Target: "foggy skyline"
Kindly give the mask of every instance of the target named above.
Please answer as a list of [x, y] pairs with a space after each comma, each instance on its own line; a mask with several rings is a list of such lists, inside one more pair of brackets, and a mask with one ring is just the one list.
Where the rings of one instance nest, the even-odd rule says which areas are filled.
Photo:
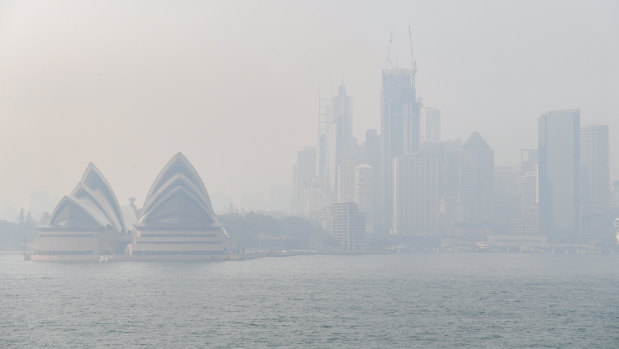
[[270, 186], [289, 186], [297, 150], [316, 142], [318, 122], [318, 92], [325, 98], [334, 95], [342, 75], [354, 105], [354, 135], [361, 140], [365, 129], [380, 127], [380, 79], [391, 31], [395, 31], [391, 60], [402, 68], [410, 65], [406, 25], [411, 24], [417, 67], [417, 94], [426, 105], [441, 109], [443, 139], [464, 139], [477, 130], [494, 150], [496, 166], [519, 164], [520, 149], [537, 147], [537, 119], [548, 110], [580, 108], [583, 124], [609, 124], [611, 181], [618, 179], [619, 79], [619, 4], [615, 1], [579, 2], [549, 1], [542, 2], [392, 2], [381, 4], [335, 2], [271, 3], [263, 7], [252, 2], [218, 3], [108, 2], [21, 3], [0, 1], [0, 114], [5, 122], [0, 132], [2, 171], [0, 175], [0, 204], [27, 208], [31, 193], [42, 188], [57, 196], [70, 191], [85, 166], [92, 160], [107, 177], [123, 206], [131, 195], [141, 205], [159, 167], [179, 150], [191, 159], [211, 193], [225, 192], [237, 203], [241, 193], [267, 192]]

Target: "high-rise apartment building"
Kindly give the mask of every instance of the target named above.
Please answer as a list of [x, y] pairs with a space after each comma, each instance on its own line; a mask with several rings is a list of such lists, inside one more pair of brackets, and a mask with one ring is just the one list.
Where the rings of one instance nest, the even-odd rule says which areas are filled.
[[345, 202], [343, 203], [334, 203], [330, 204], [328, 210], [325, 222], [325, 228], [339, 242], [341, 250], [353, 250], [361, 248], [364, 242], [365, 228], [365, 223], [363, 215], [359, 210], [357, 204], [353, 202]]
[[538, 125], [539, 163], [539, 211], [540, 233], [547, 235], [553, 241], [573, 241], [579, 237], [580, 225], [580, 110], [560, 110], [546, 113], [539, 118]]

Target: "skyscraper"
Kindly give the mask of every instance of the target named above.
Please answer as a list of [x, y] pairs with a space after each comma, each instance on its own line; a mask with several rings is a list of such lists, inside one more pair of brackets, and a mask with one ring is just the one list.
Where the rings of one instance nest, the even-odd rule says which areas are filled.
[[518, 187], [519, 191], [520, 211], [520, 216], [512, 221], [511, 232], [515, 234], [530, 235], [538, 234], [539, 225], [538, 220], [539, 215], [538, 208], [538, 151], [535, 149], [523, 149], [521, 153], [520, 175]]
[[492, 217], [493, 233], [498, 234], [511, 233], [512, 223], [515, 219], [519, 218], [521, 214], [520, 205], [520, 192], [519, 188], [520, 180], [520, 172], [518, 167], [506, 166], [495, 166], [494, 171], [493, 201], [492, 206]]
[[331, 106], [331, 114], [327, 126], [327, 137], [326, 172], [328, 177], [329, 189], [329, 195], [332, 200], [337, 200], [338, 191], [338, 170], [341, 163], [346, 160], [352, 160], [354, 145], [352, 126], [352, 98], [346, 95], [346, 89], [342, 82], [338, 90], [338, 95], [333, 98]]
[[381, 142], [380, 137], [376, 129], [370, 129], [366, 131], [365, 142], [363, 143], [362, 150], [361, 160], [364, 162], [377, 169], [380, 165], [381, 151], [380, 153]]
[[609, 189], [610, 185], [609, 164], [609, 150], [608, 125], [589, 125], [581, 127], [580, 132], [580, 159], [581, 171], [580, 175], [581, 183], [581, 204], [588, 206], [592, 205], [597, 206], [605, 206], [609, 204]]
[[460, 154], [460, 180], [459, 211], [458, 218], [460, 222], [467, 223], [480, 223], [489, 219], [492, 212], [494, 173], [494, 154], [484, 139], [475, 131], [463, 145]]
[[427, 142], [432, 141], [441, 141], [441, 121], [440, 110], [436, 108], [423, 106], [421, 109], [421, 129], [422, 133], [421, 138], [422, 140]]
[[355, 168], [361, 163], [357, 160], [345, 160], [339, 163], [337, 170], [337, 202], [354, 202], [355, 182]]
[[608, 127], [604, 125], [590, 125], [581, 127], [580, 132], [580, 177], [581, 209], [581, 236], [588, 241], [603, 241], [612, 242], [614, 238], [612, 223], [616, 217], [616, 213], [610, 206], [610, 197], [609, 150]]
[[374, 229], [374, 224], [376, 212], [375, 204], [376, 202], [376, 181], [375, 168], [368, 164], [363, 163], [354, 168], [354, 200], [357, 204], [360, 212], [364, 215], [366, 226], [366, 233], [371, 233]]
[[327, 192], [330, 186], [328, 181], [329, 177], [328, 168], [328, 136], [329, 122], [331, 117], [332, 111], [331, 99], [321, 98], [319, 96], [319, 118], [318, 135], [317, 158], [318, 166], [317, 164], [318, 178], [318, 186], [322, 188], [323, 192]]
[[380, 170], [382, 201], [381, 199], [382, 220], [386, 227], [391, 226], [393, 198], [393, 159], [398, 156], [410, 154], [419, 148], [419, 109], [416, 101], [415, 70], [394, 68], [396, 69], [383, 69], [382, 76], [381, 111], [382, 153]]
[[297, 152], [297, 160], [293, 170], [293, 199], [292, 212], [296, 215], [305, 215], [307, 202], [306, 194], [310, 188], [316, 176], [316, 148], [314, 147], [307, 146], [302, 150]]
[[560, 110], [546, 113], [539, 118], [538, 127], [539, 161], [539, 211], [540, 233], [548, 235], [551, 240], [558, 241], [568, 241], [577, 239], [579, 235], [580, 219], [580, 193], [579, 189], [580, 179], [580, 110]]
[[439, 204], [439, 162], [437, 157], [419, 154], [397, 156], [394, 160], [393, 219], [392, 234], [423, 235], [434, 234], [438, 232]]

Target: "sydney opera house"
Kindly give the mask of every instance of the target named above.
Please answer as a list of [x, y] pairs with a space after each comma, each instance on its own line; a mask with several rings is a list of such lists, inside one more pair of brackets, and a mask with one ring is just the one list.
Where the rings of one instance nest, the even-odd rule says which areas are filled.
[[219, 222], [212, 208], [208, 193], [199, 174], [183, 154], [177, 153], [164, 167], [152, 185], [142, 208], [128, 207], [121, 208], [111, 187], [96, 166], [89, 164], [81, 180], [71, 194], [62, 198], [52, 214], [48, 225], [39, 227], [39, 234], [34, 243], [34, 252], [29, 257], [34, 260], [63, 261], [77, 261], [98, 260], [103, 257], [121, 260], [218, 260], [230, 258], [230, 240], [224, 228]]

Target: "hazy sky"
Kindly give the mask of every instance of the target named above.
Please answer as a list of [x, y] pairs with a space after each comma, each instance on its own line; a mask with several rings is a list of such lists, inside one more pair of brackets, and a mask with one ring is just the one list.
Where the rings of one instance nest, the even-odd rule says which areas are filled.
[[318, 89], [325, 98], [335, 91], [343, 73], [348, 93], [353, 96], [355, 133], [360, 138], [366, 128], [379, 128], [380, 80], [390, 32], [394, 30], [392, 61], [407, 67], [409, 60], [407, 25], [412, 24], [418, 69], [417, 88], [425, 104], [442, 110], [444, 138], [465, 138], [473, 131], [479, 131], [495, 151], [496, 165], [517, 165], [521, 148], [537, 148], [537, 117], [551, 109], [581, 108], [582, 124], [601, 123], [610, 125], [612, 180], [619, 176], [619, 1], [609, 1], [154, 1], [0, 1], [0, 204], [27, 208], [30, 194], [41, 188], [56, 196], [70, 193], [90, 160], [101, 169], [123, 204], [134, 195], [140, 205], [157, 173], [174, 153], [183, 151], [201, 174], [209, 192], [224, 192], [237, 200], [241, 192], [266, 192], [270, 186], [290, 185], [292, 165], [298, 149], [316, 142]]

